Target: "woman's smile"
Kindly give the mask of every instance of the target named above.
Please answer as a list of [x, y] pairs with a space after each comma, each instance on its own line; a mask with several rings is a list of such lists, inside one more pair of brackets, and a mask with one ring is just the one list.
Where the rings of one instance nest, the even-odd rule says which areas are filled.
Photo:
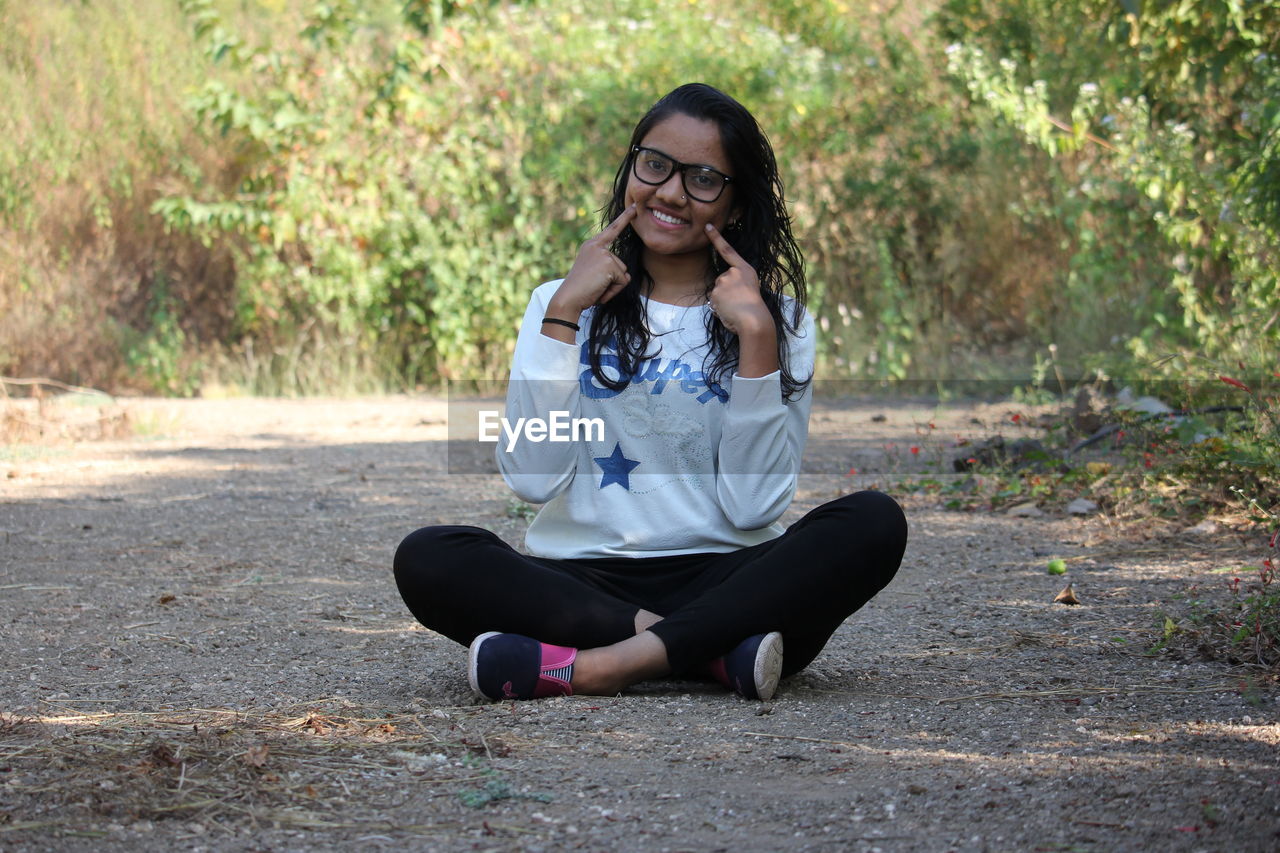
[[666, 211], [656, 206], [652, 206], [649, 208], [652, 218], [662, 225], [668, 227], [683, 227], [689, 225], [689, 220], [680, 217], [672, 213]]

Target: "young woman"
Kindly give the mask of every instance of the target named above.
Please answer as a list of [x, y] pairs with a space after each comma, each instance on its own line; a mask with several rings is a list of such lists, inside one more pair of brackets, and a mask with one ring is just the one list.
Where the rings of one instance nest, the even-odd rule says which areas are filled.
[[815, 326], [805, 310], [802, 260], [792, 237], [773, 151], [753, 116], [735, 100], [707, 85], [690, 83], [661, 98], [637, 125], [616, 177], [602, 232], [584, 243], [566, 277], [535, 289], [517, 339], [505, 418], [599, 419], [604, 427], [563, 442], [518, 439], [510, 450], [500, 442], [497, 461], [506, 481], [522, 499], [544, 505], [529, 527], [523, 556], [487, 530], [464, 526], [430, 527], [407, 536], [395, 556], [395, 576], [406, 605], [424, 625], [470, 648], [469, 677], [473, 690], [491, 699], [615, 693], [636, 682], [666, 674], [710, 675], [748, 698], [770, 699], [781, 677], [800, 670], [816, 656], [839, 625], [892, 579], [906, 546], [906, 522], [896, 502], [876, 491], [851, 494], [814, 509], [786, 530], [777, 521], [794, 497], [810, 409]]

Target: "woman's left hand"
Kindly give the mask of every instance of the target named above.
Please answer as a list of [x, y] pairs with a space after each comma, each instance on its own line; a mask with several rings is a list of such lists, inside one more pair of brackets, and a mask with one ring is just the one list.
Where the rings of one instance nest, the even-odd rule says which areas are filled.
[[728, 265], [728, 269], [717, 277], [708, 296], [708, 301], [713, 311], [730, 331], [740, 337], [774, 330], [774, 321], [761, 296], [759, 279], [755, 269], [737, 253], [712, 224], [707, 224], [706, 230], [712, 245]]

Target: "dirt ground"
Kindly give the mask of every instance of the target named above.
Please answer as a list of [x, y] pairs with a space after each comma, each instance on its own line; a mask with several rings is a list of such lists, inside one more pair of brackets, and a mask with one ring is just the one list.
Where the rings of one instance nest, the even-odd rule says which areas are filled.
[[[571, 697], [523, 703], [475, 702], [466, 687], [465, 650], [415, 624], [397, 596], [389, 568], [397, 541], [416, 527], [444, 522], [485, 525], [519, 547], [528, 515], [495, 474], [448, 474], [443, 400], [441, 399], [127, 401], [125, 437], [76, 442], [55, 436], [0, 448], [0, 850], [462, 850], [1271, 851], [1280, 849], [1280, 694], [1255, 672], [1178, 649], [1153, 654], [1167, 617], [1184, 626], [1194, 599], [1226, 595], [1223, 568], [1259, 563], [1260, 544], [1223, 529], [1209, 535], [1054, 512], [1038, 517], [944, 511], [938, 498], [903, 497], [912, 533], [896, 582], [839, 630], [824, 653], [766, 704], [741, 700], [709, 682], [654, 682], [613, 697]], [[802, 487], [787, 520], [842, 492], [873, 483], [887, 489], [933, 462], [949, 463], [949, 441], [1008, 422], [1002, 406], [866, 401], [818, 404]], [[1053, 603], [1066, 580], [1073, 583], [1080, 606]], [[1050, 558], [1067, 560], [1066, 577], [1046, 573]]]

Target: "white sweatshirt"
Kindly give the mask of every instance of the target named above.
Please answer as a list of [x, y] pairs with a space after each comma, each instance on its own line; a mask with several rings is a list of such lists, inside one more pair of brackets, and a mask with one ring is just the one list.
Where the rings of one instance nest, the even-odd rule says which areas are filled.
[[[590, 370], [587, 343], [594, 311], [583, 312], [575, 346], [542, 335], [542, 319], [561, 280], [541, 284], [533, 293], [520, 330], [510, 376], [505, 417], [513, 426], [519, 418], [560, 419], [562, 436], [573, 419], [602, 419], [603, 431], [579, 428], [576, 441], [532, 441], [523, 433], [509, 452], [507, 440], [497, 443], [497, 462], [506, 482], [525, 501], [545, 504], [527, 530], [526, 547], [531, 554], [550, 558], [635, 557], [731, 551], [775, 538], [784, 531], [777, 521], [794, 497], [811, 407], [811, 385], [797, 400], [783, 401], [779, 371], [760, 378], [731, 377], [710, 388], [701, 373], [706, 350], [705, 306], [683, 307], [645, 300], [653, 358], [640, 363], [628, 387], [617, 393], [600, 384]], [[788, 338], [791, 374], [802, 379], [811, 375], [815, 350], [813, 320], [805, 311], [798, 336]]]

